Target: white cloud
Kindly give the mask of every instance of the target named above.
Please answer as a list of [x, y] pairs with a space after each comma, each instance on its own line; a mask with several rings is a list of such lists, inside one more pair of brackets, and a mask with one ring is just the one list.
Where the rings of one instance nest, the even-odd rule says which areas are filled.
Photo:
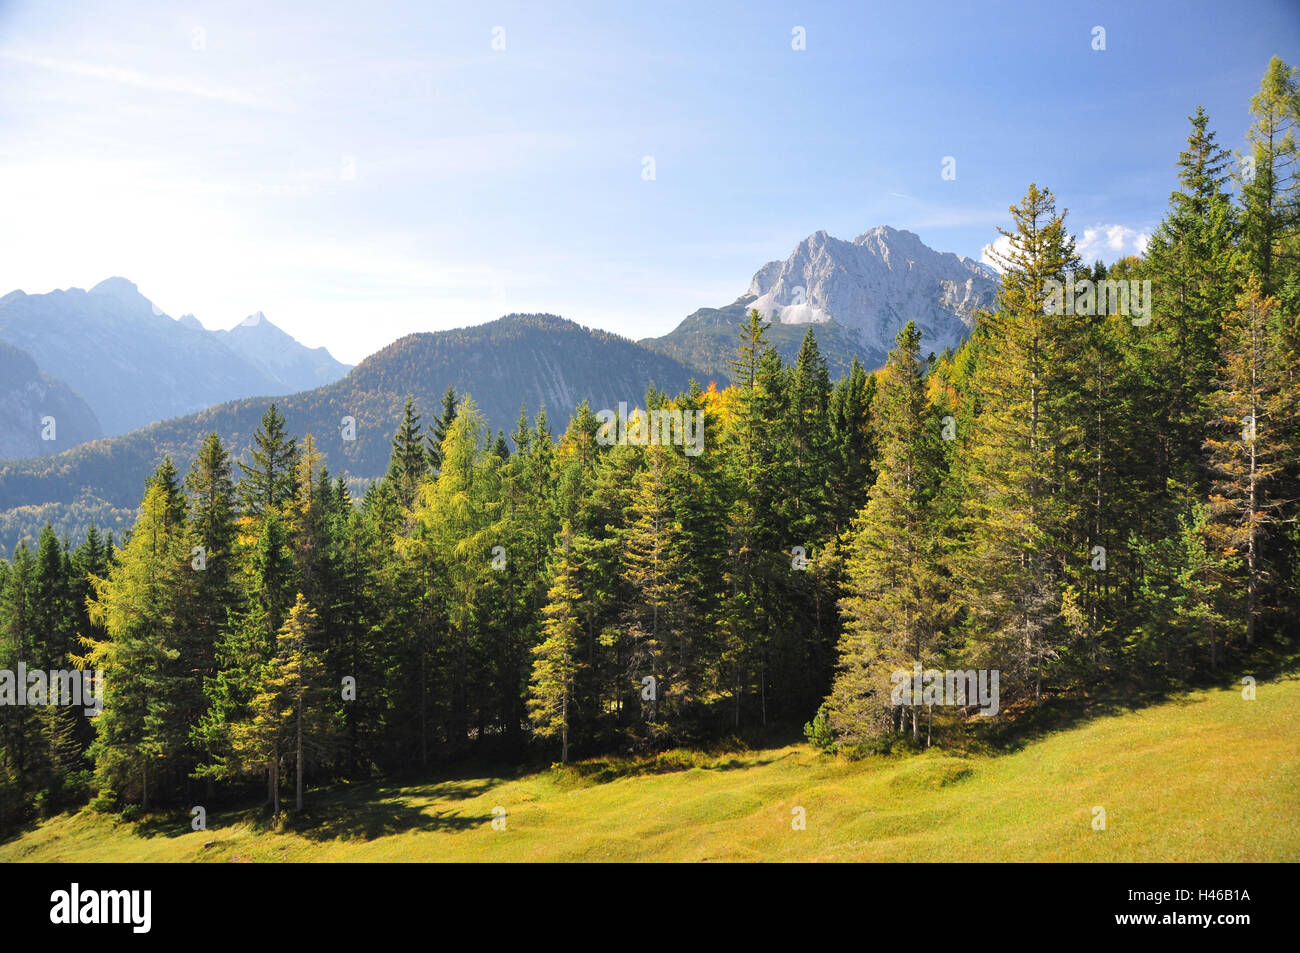
[[1084, 229], [1082, 236], [1076, 238], [1076, 251], [1084, 264], [1090, 264], [1098, 259], [1111, 263], [1126, 255], [1143, 255], [1150, 240], [1150, 233], [1127, 226], [1118, 224], [1108, 224]]
[[1005, 260], [1012, 250], [1012, 241], [1008, 236], [1000, 235], [995, 241], [983, 247], [981, 251], [980, 261], [991, 268], [999, 274], [1003, 273], [1005, 269], [999, 259]]
[[[1084, 229], [1082, 236], [1076, 236], [1076, 251], [1083, 264], [1090, 265], [1098, 259], [1111, 263], [1123, 257], [1131, 255], [1144, 255], [1151, 238], [1150, 233], [1119, 224], [1108, 224]], [[1006, 257], [1012, 246], [1011, 239], [1006, 236], [1001, 236], [993, 242], [984, 246], [979, 260], [1001, 274], [1004, 270], [996, 256]]]

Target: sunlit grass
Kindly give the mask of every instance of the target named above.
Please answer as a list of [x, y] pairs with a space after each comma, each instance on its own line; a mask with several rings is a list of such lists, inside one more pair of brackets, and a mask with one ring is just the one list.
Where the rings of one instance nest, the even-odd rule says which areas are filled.
[[[1255, 702], [1232, 690], [1201, 691], [1140, 710], [1093, 720], [1042, 739], [1010, 754], [963, 756], [932, 750], [922, 755], [849, 761], [826, 757], [803, 745], [716, 755], [674, 751], [654, 765], [593, 762], [515, 778], [473, 777], [404, 786], [362, 785], [311, 792], [309, 815], [273, 832], [261, 810], [209, 814], [206, 832], [190, 832], [188, 813], [131, 824], [86, 811], [54, 818], [0, 846], [0, 861], [313, 861], [854, 860], [1187, 861], [1300, 860], [1300, 679], [1260, 684]], [[1106, 809], [1106, 830], [1093, 830], [1093, 807]], [[493, 830], [493, 807], [506, 810], [505, 830]], [[796, 806], [806, 812], [806, 830], [791, 829]]]

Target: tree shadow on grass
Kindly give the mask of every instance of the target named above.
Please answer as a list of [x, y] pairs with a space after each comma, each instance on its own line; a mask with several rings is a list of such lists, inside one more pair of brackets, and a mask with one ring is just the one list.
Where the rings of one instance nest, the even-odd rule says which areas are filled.
[[803, 728], [795, 723], [774, 721], [765, 727], [756, 727], [740, 732], [727, 733], [697, 747], [682, 746], [653, 753], [636, 754], [626, 748], [626, 754], [594, 753], [561, 767], [551, 766], [561, 776], [582, 786], [607, 783], [624, 778], [685, 772], [697, 769], [709, 771], [732, 771], [765, 766], [789, 756], [790, 752], [775, 754], [774, 750], [804, 744]]
[[144, 838], [165, 837], [173, 838], [194, 832], [192, 828], [193, 816], [191, 811], [168, 810], [160, 812], [153, 812], [133, 822], [132, 830], [137, 835]]
[[[313, 840], [370, 840], [411, 831], [465, 830], [490, 823], [494, 817], [489, 813], [474, 815], [427, 802], [462, 801], [482, 796], [499, 783], [495, 778], [467, 776], [454, 779], [429, 781], [422, 784], [367, 784], [345, 792], [323, 790], [309, 793], [303, 812], [287, 811], [280, 829]], [[269, 816], [262, 822], [271, 827]]]
[[770, 757], [747, 760], [733, 758], [725, 762], [721, 761], [710, 764], [699, 765], [704, 771], [726, 771], [741, 770], [769, 765], [782, 758]]
[[[209, 814], [207, 820], [218, 840], [221, 828], [248, 821], [258, 833], [291, 832], [312, 840], [354, 839], [367, 840], [413, 830], [460, 830], [491, 822], [492, 815], [474, 816], [451, 810], [433, 812], [422, 803], [431, 800], [464, 800], [481, 796], [498, 782], [487, 778], [465, 778], [457, 780], [432, 782], [412, 787], [367, 784], [351, 790], [309, 789], [306, 794], [304, 811], [292, 811], [292, 795], [282, 805], [283, 818], [277, 823], [268, 804]], [[133, 832], [142, 837], [176, 837], [191, 833], [191, 814], [187, 811], [170, 810], [152, 813], [134, 822]]]
[[1296, 677], [1297, 661], [1294, 656], [1280, 656], [1267, 661], [1257, 658], [1254, 663], [1223, 670], [1215, 677], [1190, 684], [1154, 689], [1132, 686], [1121, 686], [1086, 694], [1067, 694], [1043, 699], [1036, 707], [1032, 702], [1022, 703], [1009, 723], [991, 725], [971, 737], [967, 753], [1007, 754], [1016, 752], [1052, 734], [1085, 725], [1100, 718], [1125, 714], [1164, 704], [1191, 706], [1205, 704], [1205, 697], [1189, 697], [1188, 692], [1219, 689], [1241, 690], [1241, 677], [1250, 674], [1261, 683]]
[[[42, 824], [46, 822], [47, 818], [39, 817], [30, 817], [20, 822], [14, 823], [0, 831], [0, 845], [5, 845], [16, 841], [25, 836], [38, 830]], [[73, 810], [65, 813], [77, 813]]]
[[602, 784], [625, 778], [669, 774], [699, 769], [709, 771], [723, 771], [738, 770], [766, 765], [779, 759], [775, 757], [742, 759], [735, 756], [723, 762], [718, 756], [684, 749], [674, 749], [659, 755], [640, 758], [602, 758], [575, 762], [560, 769], [571, 777], [589, 784]]
[[328, 804], [307, 808], [303, 813], [291, 815], [284, 828], [313, 841], [344, 840], [369, 840], [409, 832], [461, 831], [490, 825], [493, 819], [491, 813], [471, 814], [452, 809], [440, 811], [395, 800], [385, 800], [358, 805]]

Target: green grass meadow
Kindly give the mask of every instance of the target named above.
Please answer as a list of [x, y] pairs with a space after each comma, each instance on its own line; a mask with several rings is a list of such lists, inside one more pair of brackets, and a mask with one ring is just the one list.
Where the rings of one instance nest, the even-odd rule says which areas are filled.
[[[156, 815], [131, 823], [87, 810], [51, 818], [0, 845], [2, 862], [508, 861], [1300, 861], [1300, 680], [1293, 677], [1258, 685], [1256, 700], [1243, 700], [1240, 690], [1199, 691], [1141, 709], [1094, 718], [1002, 754], [963, 755], [938, 750], [854, 761], [824, 755], [805, 745], [710, 755], [679, 751], [641, 762], [589, 762], [512, 777], [471, 774], [416, 785], [366, 784], [309, 791], [306, 815], [273, 830], [263, 809], [209, 813], [207, 831], [192, 832], [188, 812]], [[1094, 807], [1105, 808], [1105, 830], [1094, 830]], [[804, 809], [805, 829], [793, 829], [798, 807]], [[504, 826], [492, 824], [497, 807], [505, 810]]]

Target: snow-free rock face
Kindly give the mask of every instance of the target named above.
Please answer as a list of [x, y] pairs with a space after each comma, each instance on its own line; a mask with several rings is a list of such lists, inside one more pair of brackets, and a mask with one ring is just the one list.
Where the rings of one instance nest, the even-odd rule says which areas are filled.
[[346, 375], [351, 367], [335, 360], [324, 347], [308, 348], [275, 325], [260, 311], [247, 317], [229, 331], [216, 332], [218, 337], [229, 347], [248, 361], [278, 381], [284, 390], [291, 393], [306, 390], [332, 382]]
[[819, 231], [801, 242], [787, 260], [770, 262], [755, 274], [747, 293], [753, 299], [749, 306], [756, 308], [770, 321], [791, 324], [836, 322], [857, 334], [864, 348], [885, 353], [892, 348], [898, 331], [911, 319], [923, 333], [923, 349], [938, 351], [959, 344], [973, 326], [976, 309], [993, 307], [998, 283], [992, 271], [974, 260], [930, 249], [912, 232], [879, 225], [848, 242]]
[[770, 323], [767, 340], [791, 363], [810, 325], [833, 377], [846, 373], [855, 359], [871, 370], [882, 365], [907, 321], [915, 321], [922, 334], [923, 353], [957, 346], [972, 329], [976, 310], [995, 306], [997, 274], [977, 261], [928, 248], [914, 233], [880, 225], [847, 242], [820, 231], [801, 241], [787, 260], [768, 262], [754, 276], [747, 291], [728, 306], [698, 309], [666, 336], [642, 341], [645, 345], [726, 380], [728, 359], [735, 353], [737, 327], [743, 324], [750, 309], [757, 308]]
[[[90, 407], [97, 424], [83, 429], [92, 436], [121, 434], [149, 424], [196, 411], [233, 398], [288, 394], [340, 378], [349, 370], [320, 349], [307, 349], [263, 319], [259, 328], [238, 328], [239, 334], [207, 331], [191, 314], [177, 320], [162, 312], [126, 278], [112, 277], [87, 290], [74, 288], [31, 296], [17, 290], [0, 298], [0, 340], [30, 355], [41, 372], [65, 384]], [[245, 330], [261, 335], [254, 340], [243, 340]], [[4, 381], [0, 381], [0, 399], [5, 395]], [[69, 440], [78, 431], [67, 429]]]
[[0, 341], [0, 459], [24, 458], [56, 453], [102, 435], [101, 427], [90, 407], [64, 383], [41, 372], [29, 354]]

